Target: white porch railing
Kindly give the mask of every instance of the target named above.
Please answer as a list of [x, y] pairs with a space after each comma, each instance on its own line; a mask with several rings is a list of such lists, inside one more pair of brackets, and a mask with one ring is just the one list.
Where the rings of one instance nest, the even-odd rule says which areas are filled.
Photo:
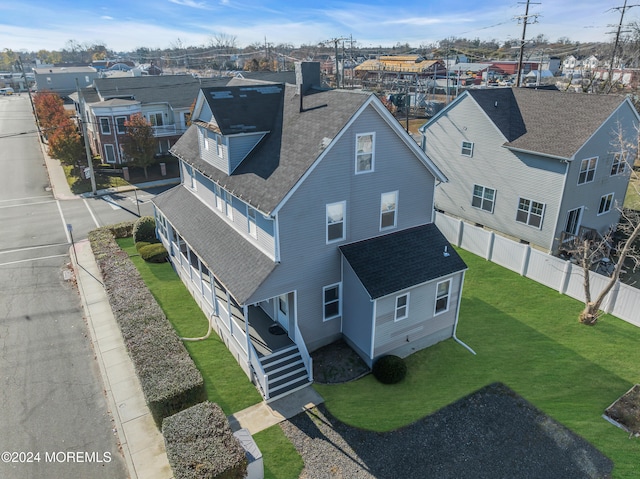
[[295, 336], [295, 342], [299, 350], [304, 364], [307, 370], [309, 379], [312, 383], [313, 379], [313, 368], [312, 359], [306, 347], [304, 340], [298, 327], [297, 321], [295, 321], [295, 330], [294, 328]]
[[172, 125], [152, 126], [155, 137], [167, 136], [176, 135], [184, 133], [185, 129], [179, 127], [179, 125], [174, 124]]
[[252, 344], [250, 346], [250, 363], [256, 380], [260, 386], [262, 391], [263, 391], [264, 397], [269, 398], [269, 390], [268, 377], [259, 359], [258, 354], [256, 350]]

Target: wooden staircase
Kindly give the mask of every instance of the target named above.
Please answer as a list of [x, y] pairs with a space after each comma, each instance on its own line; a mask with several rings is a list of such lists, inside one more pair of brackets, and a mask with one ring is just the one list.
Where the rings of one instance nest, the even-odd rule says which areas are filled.
[[306, 386], [311, 383], [308, 372], [303, 361], [300, 351], [295, 344], [284, 349], [276, 351], [269, 355], [260, 358], [260, 362], [267, 376], [268, 392], [263, 394], [268, 402], [282, 397]]

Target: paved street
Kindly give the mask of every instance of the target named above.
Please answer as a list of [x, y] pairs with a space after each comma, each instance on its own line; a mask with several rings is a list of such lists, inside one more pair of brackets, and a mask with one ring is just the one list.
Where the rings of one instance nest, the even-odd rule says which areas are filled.
[[118, 194], [108, 199], [98, 198], [56, 200], [51, 192], [28, 96], [0, 97], [0, 340], [0, 405], [0, 478], [126, 478], [127, 474], [107, 407], [100, 376], [88, 336], [77, 291], [68, 274], [70, 236], [67, 225], [71, 225], [74, 240], [85, 239], [89, 231], [100, 225], [135, 219], [139, 208], [142, 215], [151, 213], [150, 199], [155, 192], [138, 191], [136, 201], [134, 193]]

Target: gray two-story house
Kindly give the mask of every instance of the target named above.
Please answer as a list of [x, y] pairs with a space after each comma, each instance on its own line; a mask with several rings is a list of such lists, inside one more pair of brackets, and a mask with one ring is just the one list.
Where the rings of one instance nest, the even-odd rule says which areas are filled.
[[244, 370], [269, 400], [307, 384], [313, 379], [310, 352], [342, 338], [370, 365], [383, 354], [404, 356], [454, 335], [466, 266], [432, 222], [435, 183], [447, 180], [376, 97], [369, 93], [320, 89], [320, 64], [308, 62], [297, 65], [297, 85], [235, 80], [225, 87], [203, 88], [198, 95], [190, 128], [170, 150], [181, 162], [182, 183], [155, 198], [158, 235], [169, 250], [172, 264]]
[[553, 254], [570, 249], [570, 242], [586, 234], [605, 234], [618, 223], [628, 184], [630, 163], [636, 160], [631, 145], [636, 145], [640, 117], [629, 99], [623, 96], [582, 94], [522, 88], [471, 89], [461, 95], [419, 129], [423, 136], [423, 149], [450, 181], [436, 188], [435, 205], [438, 210], [538, 247]]

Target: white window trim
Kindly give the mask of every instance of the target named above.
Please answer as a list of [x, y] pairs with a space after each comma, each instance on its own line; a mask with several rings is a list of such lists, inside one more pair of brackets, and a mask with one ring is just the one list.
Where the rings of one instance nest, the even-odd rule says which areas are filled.
[[[452, 280], [448, 278], [447, 280], [438, 282], [436, 285], [435, 299], [434, 308], [434, 316], [440, 315], [445, 313], [449, 311], [451, 303], [451, 290]], [[438, 293], [439, 285], [444, 283], [449, 283], [446, 296], [447, 302], [446, 308], [440, 311], [437, 311], [437, 307], [439, 296], [438, 298]]]
[[[596, 174], [599, 159], [600, 158], [596, 156], [594, 157], [585, 158], [580, 161], [580, 165], [578, 173], [578, 185], [582, 185], [591, 183], [595, 181], [595, 172]], [[583, 163], [587, 162], [587, 166], [592, 159], [595, 159], [595, 164], [592, 170], [589, 169], [585, 170], [586, 176], [584, 182], [580, 182], [580, 176], [582, 173], [582, 167]], [[593, 176], [591, 180], [586, 179], [588, 176], [590, 171], [594, 171], [593, 172]]]
[[[472, 202], [471, 206], [474, 208], [493, 214], [495, 206], [496, 198], [496, 189], [483, 186], [484, 185], [474, 184], [472, 192]], [[487, 190], [493, 190], [493, 198], [492, 203], [491, 210], [488, 210], [482, 207], [484, 203], [485, 199], [484, 195]], [[482, 188], [482, 195], [483, 196], [479, 197], [475, 195], [475, 186]], [[481, 206], [473, 206], [473, 198], [477, 198], [476, 197], [480, 198], [481, 202]]]
[[[128, 118], [125, 116], [119, 116], [115, 118], [116, 132], [119, 134], [125, 134], [126, 132], [126, 128], [124, 124], [124, 122], [126, 122]], [[124, 118], [123, 126], [123, 130], [121, 131], [120, 132], [118, 121], [118, 120], [122, 118]]]
[[[615, 199], [615, 195], [614, 192], [612, 192], [601, 196], [598, 208], [598, 212], [597, 216], [605, 215], [606, 214], [610, 212], [613, 208], [614, 203]], [[611, 197], [611, 201], [610, 201], [608, 209], [605, 210], [601, 212], [600, 209], [603, 199], [610, 196]]]
[[[399, 193], [397, 190], [395, 191], [386, 192], [381, 194], [380, 205], [380, 214], [379, 229], [380, 231], [392, 229], [397, 227], [398, 205], [398, 201]], [[383, 197], [387, 194], [395, 194], [395, 206], [393, 210], [385, 211], [384, 212], [382, 208], [383, 204]], [[382, 221], [384, 213], [389, 213], [393, 211], [393, 224], [388, 226], [383, 226]]]
[[[101, 134], [108, 135], [112, 134], [111, 133], [111, 126], [108, 118], [106, 117], [101, 117], [99, 121], [100, 121], [100, 130]], [[106, 125], [106, 132], [105, 129], [105, 123]]]
[[[355, 149], [355, 175], [371, 173], [375, 171], [375, 147], [376, 143], [375, 132], [369, 132], [363, 133], [356, 134]], [[358, 139], [364, 136], [371, 136], [371, 143], [372, 141], [371, 149], [371, 169], [359, 171], [358, 167], [358, 161], [359, 157], [358, 148]]]
[[[164, 126], [164, 112], [160, 110], [155, 110], [157, 111], [150, 111], [145, 114], [147, 121], [151, 124], [152, 128], [155, 128]], [[154, 125], [151, 120], [152, 115], [153, 116], [157, 119], [158, 114], [160, 117], [162, 125]]]
[[[322, 296], [323, 320], [323, 322], [329, 321], [337, 318], [342, 316], [342, 284], [343, 283], [340, 282], [329, 285], [323, 287]], [[327, 304], [325, 300], [325, 293], [328, 289], [332, 289], [336, 287], [338, 288], [338, 300], [337, 298], [338, 306], [338, 312], [336, 315], [329, 317], [325, 317], [326, 307]]]
[[[623, 153], [615, 153], [612, 161], [612, 165], [611, 169], [610, 176], [618, 176], [622, 175], [626, 173], [627, 165], [626, 156], [627, 158], [627, 153], [625, 152]], [[614, 173], [614, 166], [616, 171]], [[617, 168], [616, 166], [617, 162]]]
[[[115, 148], [113, 144], [104, 144], [105, 161], [110, 164], [114, 164], [117, 163], [117, 160]], [[109, 159], [107, 153], [107, 147], [110, 147], [113, 154], [113, 161], [109, 161]]]
[[[546, 203], [542, 203], [542, 202], [523, 197], [519, 197], [517, 206], [516, 211], [516, 217], [515, 221], [520, 224], [536, 229], [541, 230], [544, 222], [544, 218], [546, 210]], [[531, 213], [532, 203], [537, 203], [542, 204], [542, 210], [541, 215], [540, 226], [537, 226], [530, 224]], [[527, 213], [527, 221], [525, 222], [519, 221], [517, 218], [518, 211], [520, 211], [519, 206], [520, 200], [529, 200], [530, 204], [529, 209]]]
[[[410, 293], [408, 292], [403, 294], [402, 294], [395, 297], [394, 317], [394, 321], [399, 321], [407, 318], [409, 315]], [[398, 300], [406, 296], [406, 302], [404, 306], [400, 308], [398, 306]], [[404, 314], [401, 316], [398, 315], [399, 310], [404, 308]]]
[[257, 239], [257, 224], [256, 215], [257, 213], [255, 209], [248, 205], [247, 205], [247, 216], [248, 228], [248, 232], [250, 236]]
[[[473, 157], [474, 146], [474, 142], [463, 140], [461, 143], [461, 155], [464, 156], [469, 157]], [[469, 148], [465, 148], [465, 143], [467, 143], [471, 146]], [[464, 150], [470, 150], [468, 154], [464, 152], [466, 151]]]
[[222, 192], [223, 192], [223, 196], [224, 210], [226, 216], [231, 220], [233, 220], [233, 199], [231, 194], [230, 193], [223, 189]]
[[[339, 201], [341, 202], [328, 203], [325, 207], [325, 236], [326, 244], [330, 244], [346, 240], [346, 228], [347, 216], [346, 201]], [[342, 236], [339, 238], [329, 240], [329, 207], [338, 204], [342, 205], [342, 211], [343, 215], [342, 222]]]
[[222, 195], [222, 189], [219, 185], [215, 184], [214, 187], [215, 203], [216, 209], [217, 209], [222, 212], [224, 211], [224, 203]]

